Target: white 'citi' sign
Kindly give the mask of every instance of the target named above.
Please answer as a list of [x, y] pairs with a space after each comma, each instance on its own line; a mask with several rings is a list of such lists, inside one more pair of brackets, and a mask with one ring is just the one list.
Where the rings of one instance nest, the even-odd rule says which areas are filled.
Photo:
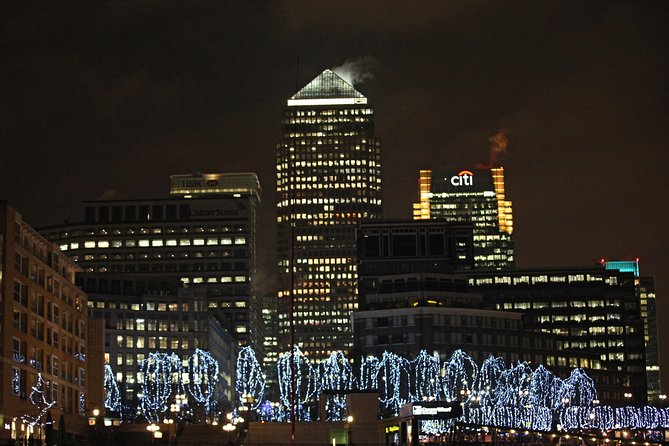
[[464, 170], [453, 176], [450, 179], [450, 184], [457, 187], [466, 186], [473, 186], [473, 173], [470, 171]]

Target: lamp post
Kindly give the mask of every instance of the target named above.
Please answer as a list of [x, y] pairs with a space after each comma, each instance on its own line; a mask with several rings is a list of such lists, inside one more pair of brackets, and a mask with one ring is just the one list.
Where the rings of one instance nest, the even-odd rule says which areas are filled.
[[155, 442], [155, 438], [162, 438], [162, 434], [160, 431], [160, 426], [154, 423], [150, 423], [146, 428], [150, 433], [151, 431], [152, 439], [152, 446]]
[[346, 427], [347, 431], [347, 445], [350, 446], [352, 445], [352, 424], [354, 419], [352, 415], [348, 415], [346, 419], [347, 423], [345, 427]]

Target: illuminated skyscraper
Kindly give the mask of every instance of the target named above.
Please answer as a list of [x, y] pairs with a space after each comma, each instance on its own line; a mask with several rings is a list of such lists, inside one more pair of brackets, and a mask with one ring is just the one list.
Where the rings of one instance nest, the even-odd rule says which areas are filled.
[[[279, 283], [278, 303], [279, 317], [279, 347], [281, 351], [289, 350], [291, 342], [290, 325], [291, 306], [296, 329], [295, 342], [313, 358], [322, 358], [334, 350], [349, 351], [353, 343], [350, 315], [357, 307], [355, 227], [358, 222], [381, 217], [381, 162], [380, 145], [374, 134], [373, 109], [363, 95], [331, 70], [325, 70], [289, 99], [282, 120], [282, 137], [277, 146], [277, 204]], [[291, 280], [294, 285], [293, 305], [291, 305]], [[294, 278], [289, 272], [294, 264]]]
[[486, 170], [442, 172], [434, 172], [430, 170], [420, 170], [419, 191], [420, 202], [414, 204], [413, 211], [414, 219], [443, 219], [449, 222], [471, 222], [474, 227], [474, 267], [478, 269], [504, 269], [514, 266], [514, 258], [512, 202], [506, 200], [503, 167]]
[[636, 295], [639, 300], [640, 310], [643, 326], [645, 354], [646, 368], [647, 394], [649, 402], [654, 402], [658, 400], [661, 391], [660, 380], [660, 370], [658, 340], [656, 313], [656, 301], [654, 277], [640, 277], [639, 259], [631, 260], [615, 260], [609, 261], [602, 259], [601, 264], [608, 270], [618, 270], [622, 272], [630, 272], [634, 274]]

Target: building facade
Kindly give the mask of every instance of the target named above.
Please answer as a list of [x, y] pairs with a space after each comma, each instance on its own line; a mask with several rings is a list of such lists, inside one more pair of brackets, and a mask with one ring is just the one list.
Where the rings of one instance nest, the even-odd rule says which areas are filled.
[[0, 200], [0, 325], [1, 339], [0, 354], [2, 361], [0, 369], [0, 427], [0, 442], [7, 445], [11, 438], [18, 442], [29, 438], [44, 438], [47, 416], [59, 427], [61, 415], [67, 432], [63, 438], [69, 438], [73, 435], [82, 436], [85, 416], [90, 414], [87, 393], [102, 393], [102, 387], [93, 390], [87, 376], [89, 370], [98, 367], [102, 370], [102, 358], [90, 357], [88, 353], [88, 335], [87, 296], [73, 283], [78, 267], [54, 245], [26, 223], [18, 212], [6, 202]]
[[603, 259], [601, 263], [607, 269], [611, 269], [620, 271], [633, 273], [635, 277], [635, 283], [636, 293], [639, 300], [641, 315], [643, 322], [644, 339], [646, 363], [646, 375], [648, 391], [648, 398], [650, 402], [658, 402], [661, 391], [660, 378], [660, 371], [656, 309], [656, 301], [654, 277], [640, 277], [639, 259], [631, 260], [618, 260], [608, 261]]
[[263, 295], [263, 307], [262, 312], [265, 335], [264, 344], [265, 355], [262, 364], [265, 375], [266, 385], [266, 398], [272, 401], [278, 400], [278, 383], [277, 362], [279, 358], [278, 345], [278, 328], [277, 305], [277, 299], [276, 294]]
[[81, 221], [42, 229], [43, 233], [83, 269], [76, 281], [83, 289], [96, 296], [117, 295], [135, 295], [140, 302], [142, 295], [171, 292], [172, 282], [177, 279], [184, 287], [206, 290], [208, 308], [217, 310], [229, 319], [233, 335], [241, 346], [251, 345], [257, 352], [262, 352], [261, 304], [252, 279], [256, 273], [257, 243], [257, 218], [260, 199], [260, 187], [255, 174], [209, 174], [173, 175], [170, 179], [170, 198], [85, 202]]
[[139, 298], [135, 295], [91, 294], [89, 304], [90, 313], [94, 318], [104, 320], [104, 361], [112, 368], [119, 390], [120, 403], [130, 407], [140, 407], [141, 385], [143, 380], [142, 363], [152, 353], [172, 353], [178, 356], [185, 369], [188, 364], [188, 359], [197, 348], [209, 352], [219, 365], [219, 375], [214, 399], [218, 408], [229, 408], [234, 406], [234, 389], [235, 367], [238, 349], [236, 340], [231, 335], [231, 327], [226, 326], [227, 318], [220, 317], [218, 308], [209, 308], [209, 298], [204, 288], [176, 288], [173, 293], [145, 294]]
[[557, 354], [553, 360], [557, 366], [580, 367], [587, 369], [608, 371], [596, 383], [601, 392], [600, 399], [606, 401], [640, 404], [647, 401], [646, 368], [644, 341], [644, 327], [635, 286], [635, 276], [631, 273], [595, 267], [587, 268], [516, 269], [512, 271], [486, 272], [470, 272], [469, 289], [473, 292], [482, 295], [487, 305], [494, 309], [521, 312], [525, 317], [527, 327], [533, 330], [555, 334], [561, 339], [557, 349], [598, 354], [597, 360], [580, 360]]
[[632, 402], [624, 395], [632, 393], [635, 402], [645, 401], [643, 326], [632, 274], [600, 268], [481, 271], [474, 268], [474, 242], [472, 225], [435, 220], [381, 221], [360, 224], [357, 232], [360, 309], [353, 314], [356, 355], [379, 354], [386, 350], [412, 358], [420, 351], [436, 352], [444, 359], [457, 349], [465, 350], [478, 363], [490, 355], [503, 357], [507, 362], [526, 361], [535, 366], [543, 364], [556, 374], [566, 377], [573, 368], [582, 367], [595, 380], [601, 401], [615, 403]]
[[474, 266], [478, 269], [506, 269], [514, 266], [513, 222], [512, 203], [506, 199], [504, 172], [502, 166], [498, 168], [441, 172], [421, 169], [419, 179], [419, 202], [414, 204], [413, 211], [414, 219], [420, 220], [429, 219], [443, 219], [449, 222], [467, 222], [473, 224], [474, 250]]
[[330, 70], [325, 70], [289, 99], [282, 118], [282, 135], [277, 147], [277, 220], [279, 279], [278, 303], [279, 313], [279, 348], [283, 351], [289, 350], [292, 342], [291, 327], [295, 328], [295, 344], [313, 358], [324, 358], [333, 350], [349, 351], [353, 343], [349, 315], [357, 308], [355, 227], [358, 222], [379, 218], [381, 214], [381, 148], [374, 131], [374, 111], [367, 99], [352, 86]]

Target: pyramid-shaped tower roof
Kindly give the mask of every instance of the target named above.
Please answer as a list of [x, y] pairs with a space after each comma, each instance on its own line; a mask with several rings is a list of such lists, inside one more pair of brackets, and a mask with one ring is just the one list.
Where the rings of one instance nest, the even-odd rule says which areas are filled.
[[350, 84], [331, 70], [326, 69], [291, 97], [288, 101], [288, 106], [313, 105], [331, 105], [354, 104], [367, 104], [367, 99]]

